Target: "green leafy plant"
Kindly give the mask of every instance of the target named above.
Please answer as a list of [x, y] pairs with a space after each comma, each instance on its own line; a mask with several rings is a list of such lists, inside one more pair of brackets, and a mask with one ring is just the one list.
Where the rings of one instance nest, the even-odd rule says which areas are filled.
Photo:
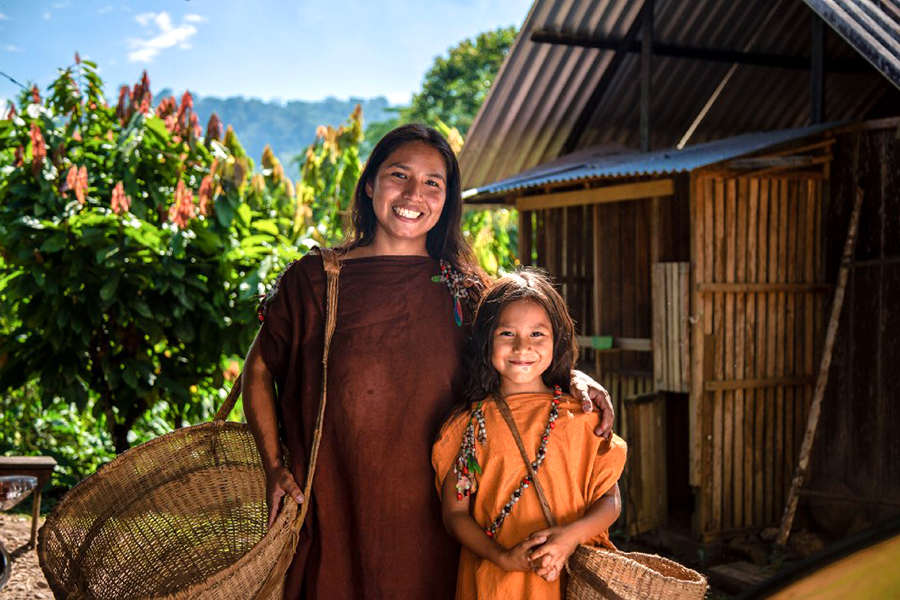
[[0, 392], [9, 392], [39, 381], [44, 407], [60, 400], [81, 410], [90, 407], [97, 423], [104, 423], [118, 453], [129, 446], [129, 431], [150, 409], [164, 400], [177, 421], [190, 420], [195, 411], [208, 412], [194, 396], [199, 389], [219, 389], [223, 382], [222, 357], [242, 354], [255, 334], [254, 298], [286, 261], [298, 255], [290, 243], [297, 239], [294, 187], [270, 152], [263, 156], [263, 170], [252, 177], [253, 164], [230, 129], [222, 136], [220, 121], [213, 114], [204, 137], [188, 92], [178, 101], [170, 96], [153, 108], [147, 73], [133, 89], [121, 88], [117, 107], [107, 106], [95, 64], [77, 61], [76, 65], [62, 71], [43, 100], [36, 88], [24, 93], [0, 127], [0, 310], [5, 324], [0, 352]]

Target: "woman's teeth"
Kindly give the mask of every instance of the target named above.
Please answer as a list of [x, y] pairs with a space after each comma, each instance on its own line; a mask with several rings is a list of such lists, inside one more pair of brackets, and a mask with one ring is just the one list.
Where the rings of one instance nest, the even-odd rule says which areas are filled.
[[393, 207], [393, 211], [399, 216], [405, 218], [412, 219], [416, 219], [424, 213], [422, 213], [399, 207]]

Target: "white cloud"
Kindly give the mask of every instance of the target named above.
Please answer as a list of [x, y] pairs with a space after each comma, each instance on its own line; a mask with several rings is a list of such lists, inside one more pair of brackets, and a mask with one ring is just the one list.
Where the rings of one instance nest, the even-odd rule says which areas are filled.
[[25, 52], [23, 51], [25, 50], [20, 47], [10, 44], [8, 44], [4, 46], [4, 48], [7, 52], [16, 53], [20, 53]]
[[195, 23], [203, 23], [209, 21], [206, 17], [196, 14], [189, 14], [184, 16], [184, 22]]
[[129, 40], [132, 50], [128, 55], [129, 61], [149, 63], [163, 50], [175, 47], [182, 49], [188, 49], [192, 47], [189, 41], [198, 31], [196, 27], [189, 23], [189, 18], [185, 17], [184, 22], [177, 27], [173, 25], [170, 15], [164, 11], [159, 13], [143, 13], [136, 16], [134, 20], [146, 29], [155, 30], [155, 35], [147, 39], [133, 38]]
[[0, 21], [7, 20], [10, 18], [5, 14], [1, 12], [0, 13]]
[[53, 8], [59, 9], [64, 8], [70, 5], [71, 4], [70, 0], [65, 0], [58, 2], [54, 2], [52, 5]]
[[111, 5], [107, 5], [98, 9], [98, 14], [105, 14], [113, 11], [114, 9], [115, 8]]
[[50, 20], [52, 15], [51, 15], [50, 11], [48, 11], [46, 10], [42, 12], [42, 18], [45, 20]]

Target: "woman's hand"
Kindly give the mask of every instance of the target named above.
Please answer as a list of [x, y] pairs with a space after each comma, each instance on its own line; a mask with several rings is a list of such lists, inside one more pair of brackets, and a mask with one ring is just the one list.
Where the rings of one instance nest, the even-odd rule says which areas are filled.
[[547, 538], [539, 535], [534, 534], [514, 547], [501, 551], [497, 564], [505, 571], [527, 571], [531, 570], [531, 566], [528, 556], [529, 552], [535, 547], [545, 542]]
[[584, 413], [591, 413], [595, 404], [601, 412], [600, 424], [594, 431], [595, 435], [609, 439], [612, 432], [614, 417], [614, 411], [610, 396], [605, 388], [581, 371], [573, 370], [571, 380], [572, 395], [581, 401]]
[[548, 581], [553, 581], [558, 578], [568, 559], [578, 546], [578, 538], [564, 526], [558, 526], [534, 532], [526, 541], [536, 538], [541, 539], [547, 539], [544, 543], [530, 553], [528, 557], [531, 570], [537, 575]]
[[290, 495], [299, 505], [305, 500], [302, 492], [291, 472], [285, 467], [276, 467], [272, 472], [267, 472], [266, 477], [268, 516], [268, 527], [271, 528], [282, 504], [283, 496]]

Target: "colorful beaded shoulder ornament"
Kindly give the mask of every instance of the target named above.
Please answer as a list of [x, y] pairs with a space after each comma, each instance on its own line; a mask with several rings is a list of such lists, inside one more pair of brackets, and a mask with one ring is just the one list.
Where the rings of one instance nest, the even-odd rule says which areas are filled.
[[470, 310], [474, 310], [473, 302], [474, 298], [468, 291], [475, 284], [474, 280], [464, 275], [447, 261], [441, 259], [440, 264], [441, 275], [432, 276], [432, 281], [440, 283], [445, 282], [454, 300], [453, 307], [453, 313], [454, 321], [457, 326], [461, 326], [463, 322], [463, 316], [461, 302], [464, 299], [469, 305]]

